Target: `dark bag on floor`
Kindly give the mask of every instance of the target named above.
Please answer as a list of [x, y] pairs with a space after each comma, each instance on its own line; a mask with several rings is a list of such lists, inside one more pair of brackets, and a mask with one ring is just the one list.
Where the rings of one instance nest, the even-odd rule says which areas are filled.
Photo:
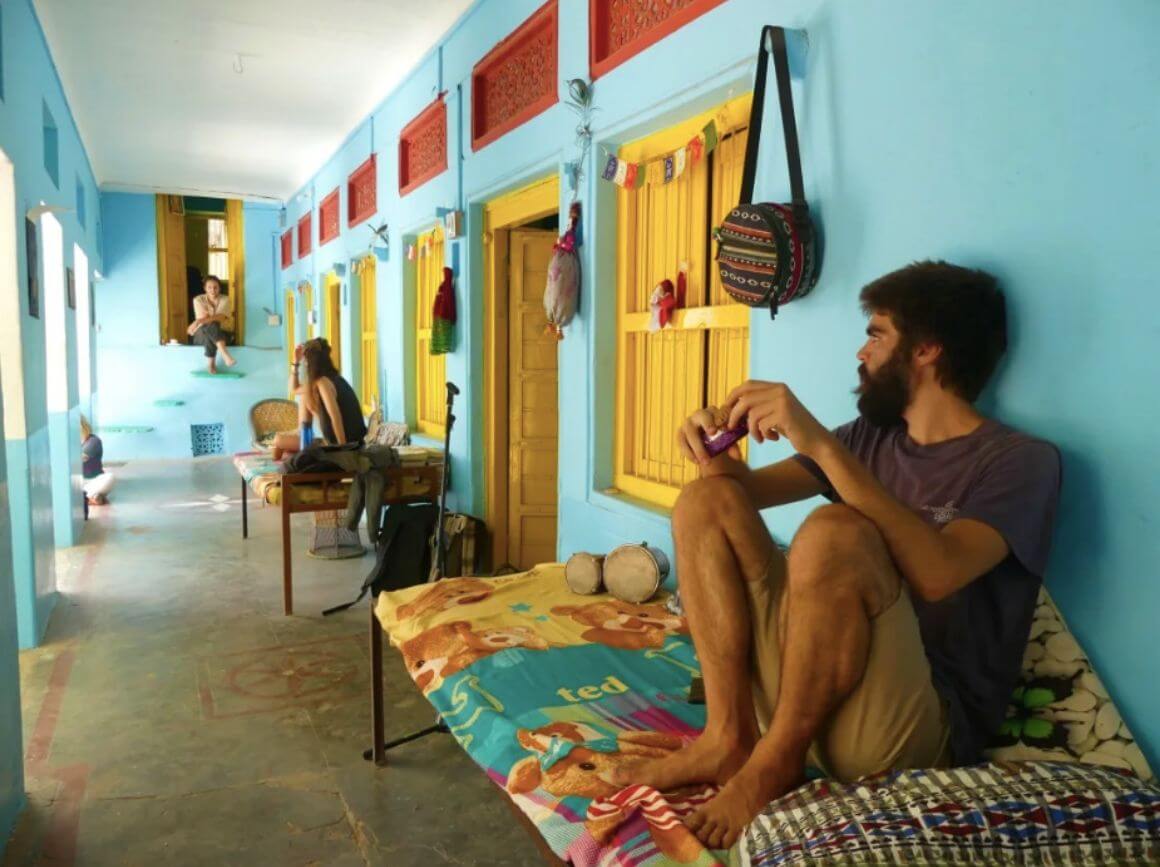
[[481, 519], [462, 514], [451, 513], [444, 516], [445, 575], [437, 575], [438, 564], [435, 550], [436, 538], [432, 535], [431, 544], [429, 580], [433, 581], [443, 577], [465, 577], [480, 574], [484, 560], [484, 544], [486, 537], [486, 525]]
[[[766, 25], [762, 30], [739, 203], [714, 232], [718, 242], [717, 259], [722, 286], [734, 300], [754, 307], [769, 306], [772, 319], [780, 305], [806, 294], [816, 285], [819, 267], [816, 232], [804, 194], [784, 29]], [[752, 203], [760, 140], [769, 54], [767, 39], [772, 43], [792, 199], [790, 204]]]
[[328, 615], [352, 607], [370, 592], [375, 596], [380, 592], [400, 589], [426, 582], [430, 573], [431, 553], [430, 541], [440, 509], [435, 504], [421, 503], [409, 505], [392, 505], [387, 508], [376, 549], [376, 562], [364, 582], [357, 598], [347, 603], [325, 610], [322, 615]]

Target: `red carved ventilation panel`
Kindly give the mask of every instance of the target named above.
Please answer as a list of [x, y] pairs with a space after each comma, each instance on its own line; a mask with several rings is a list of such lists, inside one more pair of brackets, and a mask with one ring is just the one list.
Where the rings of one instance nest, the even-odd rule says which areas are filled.
[[336, 188], [322, 200], [319, 206], [319, 242], [320, 246], [338, 237], [340, 230], [339, 199], [339, 189]]
[[725, 0], [589, 0], [590, 26], [590, 73], [594, 80], [721, 3]]
[[312, 244], [312, 213], [308, 212], [299, 219], [297, 226], [298, 248], [298, 256], [300, 260], [310, 253]]
[[348, 177], [348, 227], [356, 225], [374, 214], [377, 209], [376, 157], [374, 153]]
[[289, 229], [283, 233], [280, 240], [281, 246], [281, 267], [285, 269], [291, 266], [293, 259], [293, 230]]
[[447, 110], [441, 93], [436, 99], [413, 119], [400, 133], [399, 148], [399, 175], [400, 195], [405, 195], [447, 169]]
[[493, 49], [472, 70], [472, 149], [478, 150], [558, 102], [557, 76], [558, 62], [558, 17], [557, 0], [550, 0]]

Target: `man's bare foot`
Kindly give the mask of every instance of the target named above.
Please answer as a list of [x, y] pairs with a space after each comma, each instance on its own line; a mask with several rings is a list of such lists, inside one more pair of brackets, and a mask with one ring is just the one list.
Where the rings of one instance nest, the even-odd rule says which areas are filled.
[[747, 826], [765, 807], [769, 802], [783, 795], [801, 782], [801, 773], [783, 772], [778, 770], [754, 769], [751, 764], [738, 770], [715, 797], [688, 817], [685, 823], [706, 847], [712, 849], [730, 849]]
[[237, 362], [235, 358], [227, 352], [223, 351], [222, 353], [223, 359], [227, 367], [231, 367], [236, 366]]
[[218, 372], [215, 358], [211, 358], [208, 362], [208, 372], [211, 374], [217, 374]]
[[742, 768], [748, 759], [756, 739], [739, 737], [717, 737], [705, 732], [689, 745], [665, 757], [628, 764], [613, 771], [613, 781], [618, 785], [625, 786], [635, 784], [648, 785], [660, 791], [670, 791], [694, 783], [708, 782], [723, 785]]

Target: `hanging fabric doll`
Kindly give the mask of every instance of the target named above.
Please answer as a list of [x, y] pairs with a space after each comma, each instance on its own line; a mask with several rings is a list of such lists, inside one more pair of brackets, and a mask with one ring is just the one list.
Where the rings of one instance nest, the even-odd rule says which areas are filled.
[[548, 330], [559, 340], [563, 340], [563, 327], [570, 323], [577, 310], [580, 284], [580, 261], [576, 249], [578, 245], [577, 232], [580, 215], [580, 205], [575, 201], [571, 206], [567, 230], [554, 245], [554, 251], [548, 267], [544, 301], [545, 312], [548, 320]]
[[673, 312], [677, 307], [677, 299], [673, 282], [666, 278], [655, 287], [650, 297], [650, 321], [649, 330], [654, 332], [662, 329], [669, 324], [673, 316]]
[[436, 294], [433, 309], [433, 318], [431, 348], [432, 355], [446, 354], [453, 349], [456, 314], [452, 268], [443, 267], [443, 280]]

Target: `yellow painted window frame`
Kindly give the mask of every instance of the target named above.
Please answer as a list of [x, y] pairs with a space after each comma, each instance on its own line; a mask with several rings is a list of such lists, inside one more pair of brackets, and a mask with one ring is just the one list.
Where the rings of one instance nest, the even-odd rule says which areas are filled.
[[444, 257], [444, 234], [440, 225], [419, 235], [416, 242], [418, 251], [415, 272], [415, 317], [414, 326], [415, 374], [414, 389], [417, 432], [433, 438], [441, 439], [445, 436], [446, 406], [445, 401], [446, 355], [432, 355], [430, 351], [433, 333], [433, 307], [436, 294], [443, 277]]
[[368, 415], [379, 405], [377, 318], [376, 273], [377, 264], [374, 256], [367, 256], [357, 264], [358, 271], [360, 304], [360, 371], [359, 386], [360, 400], [364, 414]]
[[[697, 477], [697, 468], [682, 457], [675, 440], [678, 425], [688, 413], [707, 403], [717, 403], [748, 375], [749, 307], [733, 302], [722, 290], [713, 259], [712, 229], [737, 202], [751, 99], [747, 94], [619, 149], [621, 159], [641, 163], [681, 148], [712, 119], [716, 120], [721, 141], [716, 151], [669, 185], [617, 191], [617, 358], [613, 482], [618, 491], [667, 509], [672, 507], [683, 485]], [[671, 324], [660, 332], [650, 333], [648, 300], [656, 284], [667, 277], [675, 282], [681, 261], [688, 263], [688, 308], [677, 311]]]

